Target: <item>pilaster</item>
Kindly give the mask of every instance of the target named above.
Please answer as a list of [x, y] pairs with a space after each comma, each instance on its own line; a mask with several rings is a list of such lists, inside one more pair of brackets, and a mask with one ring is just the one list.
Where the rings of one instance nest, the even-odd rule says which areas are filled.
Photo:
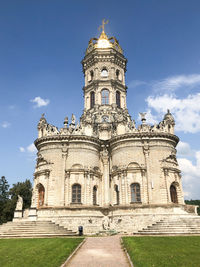
[[61, 185], [61, 193], [60, 204], [61, 206], [65, 206], [65, 184], [66, 168], [66, 163], [68, 154], [68, 150], [66, 146], [65, 145], [62, 149], [62, 158], [63, 166], [62, 170]]
[[109, 191], [110, 186], [109, 177], [109, 156], [108, 149], [105, 145], [102, 147], [102, 151], [100, 153], [101, 160], [103, 165], [103, 188], [104, 196], [104, 200], [103, 204], [105, 205], [109, 205], [110, 203], [110, 198], [109, 194], [110, 190]]

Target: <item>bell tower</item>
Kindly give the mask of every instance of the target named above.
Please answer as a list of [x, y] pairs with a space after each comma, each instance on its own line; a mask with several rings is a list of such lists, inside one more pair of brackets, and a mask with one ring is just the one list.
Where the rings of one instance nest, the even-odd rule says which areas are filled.
[[117, 107], [120, 109], [126, 109], [126, 92], [127, 88], [125, 84], [125, 76], [127, 59], [123, 56], [123, 51], [115, 37], [108, 37], [105, 32], [105, 25], [109, 21], [102, 20], [102, 25], [98, 28], [103, 29], [99, 38], [94, 38], [90, 39], [85, 55], [84, 59], [82, 61], [83, 71], [85, 78], [85, 86], [83, 87], [84, 95], [84, 107], [86, 111], [95, 108], [102, 106], [105, 108], [110, 106]]

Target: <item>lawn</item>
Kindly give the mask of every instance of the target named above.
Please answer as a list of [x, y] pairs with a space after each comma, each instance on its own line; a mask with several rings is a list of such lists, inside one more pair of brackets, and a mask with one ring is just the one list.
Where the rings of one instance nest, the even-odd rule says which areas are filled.
[[123, 237], [123, 242], [126, 248], [135, 267], [150, 267], [148, 266], [160, 267], [164, 266], [166, 267], [170, 266], [171, 267], [195, 267], [200, 266], [200, 236], [180, 236], [178, 237], [172, 236], [170, 237]]
[[28, 267], [32, 266], [37, 267], [57, 267], [61, 265], [68, 257], [72, 252], [79, 244], [84, 238], [35, 238], [33, 239], [0, 239], [0, 267]]

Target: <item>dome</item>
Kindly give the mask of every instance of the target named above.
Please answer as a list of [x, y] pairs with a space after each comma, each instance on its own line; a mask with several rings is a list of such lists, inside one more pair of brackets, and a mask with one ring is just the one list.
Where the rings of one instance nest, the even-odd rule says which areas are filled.
[[164, 120], [169, 120], [174, 122], [174, 118], [170, 112], [170, 110], [168, 109], [166, 114], [164, 116]]
[[104, 30], [105, 24], [106, 24], [109, 22], [104, 20], [103, 19], [102, 24], [99, 28], [102, 28], [102, 30], [101, 34], [99, 38], [91, 38], [89, 42], [88, 46], [86, 50], [86, 55], [95, 49], [102, 49], [102, 50], [106, 49], [110, 49], [110, 48], [114, 49], [119, 52], [123, 54], [123, 51], [118, 41], [115, 37], [111, 37], [109, 38], [106, 34]]

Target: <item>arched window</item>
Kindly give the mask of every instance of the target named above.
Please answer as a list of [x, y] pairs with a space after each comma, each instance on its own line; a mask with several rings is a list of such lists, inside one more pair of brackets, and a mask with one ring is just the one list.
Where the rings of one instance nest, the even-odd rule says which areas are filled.
[[119, 78], [120, 70], [119, 72], [118, 68], [116, 71], [116, 76], [118, 80]]
[[91, 70], [88, 75], [88, 82], [91, 82], [93, 80], [94, 74], [93, 70]]
[[101, 72], [101, 77], [108, 77], [108, 72], [106, 68], [103, 68]]
[[116, 103], [119, 108], [120, 108], [121, 104], [120, 103], [120, 92], [118, 91], [116, 91]]
[[95, 104], [95, 93], [92, 91], [90, 94], [90, 108], [93, 108]]
[[94, 74], [93, 70], [91, 70], [90, 72], [91, 82], [93, 80]]
[[177, 193], [175, 185], [172, 184], [170, 187], [170, 191], [171, 201], [174, 203], [178, 203]]
[[72, 187], [72, 203], [81, 203], [81, 185], [79, 184], [74, 184]]
[[141, 202], [140, 189], [140, 185], [138, 183], [134, 183], [130, 185], [131, 189], [131, 202]]
[[119, 189], [117, 184], [116, 186], [115, 184], [114, 189], [116, 193], [116, 205], [119, 205]]
[[97, 188], [95, 185], [93, 188], [93, 205], [97, 205]]
[[103, 89], [101, 92], [101, 101], [102, 105], [108, 105], [109, 103], [109, 90], [107, 89]]
[[44, 202], [45, 190], [44, 186], [41, 184], [39, 184], [38, 187], [38, 207], [40, 207], [44, 205]]

